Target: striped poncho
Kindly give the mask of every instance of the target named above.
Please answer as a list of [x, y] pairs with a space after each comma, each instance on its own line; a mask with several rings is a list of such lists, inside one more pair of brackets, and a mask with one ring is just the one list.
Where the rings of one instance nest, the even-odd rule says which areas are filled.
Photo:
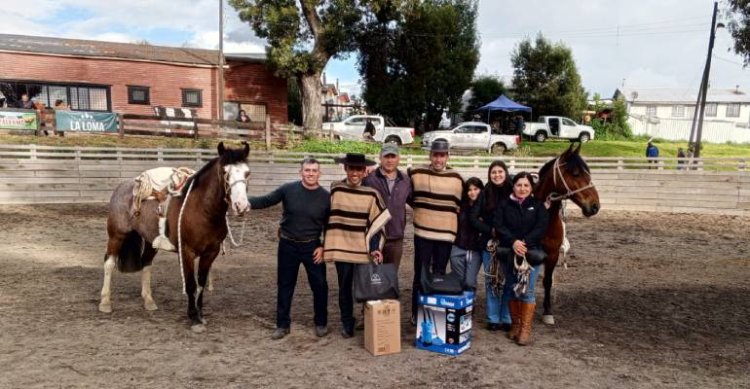
[[363, 186], [351, 186], [344, 182], [334, 182], [331, 188], [331, 208], [329, 220], [326, 229], [324, 243], [324, 261], [329, 262], [336, 261], [363, 264], [369, 263], [370, 241], [376, 234], [380, 234], [379, 244], [381, 248], [385, 240], [384, 227], [391, 217], [389, 212], [379, 194], [375, 189]]
[[415, 235], [426, 239], [451, 242], [455, 240], [458, 227], [458, 215], [463, 188], [463, 180], [460, 174], [449, 168], [439, 172], [426, 167], [410, 169], [409, 173], [413, 186], [413, 194], [412, 203]]

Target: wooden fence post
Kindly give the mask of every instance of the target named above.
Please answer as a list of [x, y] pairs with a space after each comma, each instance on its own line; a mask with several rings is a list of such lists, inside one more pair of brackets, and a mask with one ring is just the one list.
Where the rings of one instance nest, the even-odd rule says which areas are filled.
[[265, 138], [266, 150], [270, 152], [272, 144], [271, 141], [271, 124], [270, 115], [266, 113], [265, 122]]
[[197, 116], [197, 112], [195, 109], [191, 109], [193, 125], [193, 139], [198, 139], [198, 129]]
[[120, 138], [124, 138], [124, 121], [122, 112], [117, 114], [118, 126], [118, 133]]
[[30, 159], [32, 160], [36, 160], [37, 158], [37, 147], [35, 144], [31, 144], [33, 145], [30, 145]]

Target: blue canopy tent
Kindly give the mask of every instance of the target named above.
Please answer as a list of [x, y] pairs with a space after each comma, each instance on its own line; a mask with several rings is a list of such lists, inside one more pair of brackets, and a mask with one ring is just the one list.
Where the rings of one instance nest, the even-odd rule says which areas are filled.
[[489, 123], [490, 112], [494, 111], [515, 112], [521, 111], [532, 113], [532, 108], [520, 104], [513, 101], [504, 95], [502, 95], [493, 101], [475, 110], [480, 111], [487, 110], [488, 114], [488, 121]]

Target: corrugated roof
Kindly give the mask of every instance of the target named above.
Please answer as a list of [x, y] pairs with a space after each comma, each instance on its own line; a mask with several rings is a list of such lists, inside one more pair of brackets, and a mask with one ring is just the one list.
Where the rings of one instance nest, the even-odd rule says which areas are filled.
[[[630, 103], [635, 95], [635, 101], [641, 103], [671, 103], [696, 104], [698, 89], [662, 88], [618, 88], [615, 93], [615, 97], [622, 96]], [[708, 88], [706, 99], [707, 102], [725, 103], [750, 103], [750, 95], [738, 88], [727, 89], [715, 88]]]
[[[4, 34], [0, 34], [0, 51], [23, 52], [72, 56], [112, 58], [204, 65], [211, 65], [215, 66], [218, 62], [218, 50], [214, 50], [160, 46], [144, 44], [119, 43], [87, 40], [69, 39]], [[225, 53], [225, 57], [236, 60], [265, 61], [265, 54], [229, 54]]]

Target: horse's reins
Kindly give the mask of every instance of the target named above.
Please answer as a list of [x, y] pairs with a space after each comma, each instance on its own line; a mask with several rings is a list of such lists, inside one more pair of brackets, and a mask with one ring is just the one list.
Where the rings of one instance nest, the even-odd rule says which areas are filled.
[[576, 189], [572, 190], [567, 183], [563, 175], [561, 170], [561, 166], [563, 166], [567, 163], [560, 163], [560, 156], [555, 161], [553, 169], [553, 182], [555, 187], [557, 187], [557, 180], [558, 174], [561, 181], [566, 190], [565, 194], [560, 195], [553, 192], [548, 195], [546, 200], [551, 201], [558, 201], [565, 200], [569, 198], [578, 193], [591, 188], [595, 188], [595, 186], [591, 180], [589, 172], [584, 171], [589, 177], [589, 184]]
[[184, 273], [182, 254], [181, 223], [183, 213], [190, 193], [192, 189], [193, 183], [195, 182], [195, 178], [193, 178], [190, 183], [182, 203], [178, 217], [177, 229], [178, 237], [178, 258], [180, 267], [180, 271], [182, 282], [183, 290], [183, 294], [186, 294], [185, 276]]
[[[532, 268], [530, 264], [528, 263], [525, 255], [520, 255], [514, 254], [513, 259], [513, 264], [516, 274], [517, 280], [516, 284], [513, 288], [516, 297], [526, 294], [528, 287], [529, 282]], [[519, 257], [521, 260], [519, 264]]]
[[[224, 199], [230, 209], [232, 208], [231, 199], [231, 189], [234, 185], [248, 181], [238, 179], [233, 182], [229, 183], [229, 172], [225, 172], [223, 179], [225, 194]], [[244, 218], [242, 224], [242, 229], [239, 243], [235, 241], [229, 221], [229, 209], [225, 217], [225, 221], [228, 233], [229, 240], [233, 247], [239, 247], [244, 241], [246, 222]], [[223, 245], [222, 246], [222, 252], [225, 252]]]

